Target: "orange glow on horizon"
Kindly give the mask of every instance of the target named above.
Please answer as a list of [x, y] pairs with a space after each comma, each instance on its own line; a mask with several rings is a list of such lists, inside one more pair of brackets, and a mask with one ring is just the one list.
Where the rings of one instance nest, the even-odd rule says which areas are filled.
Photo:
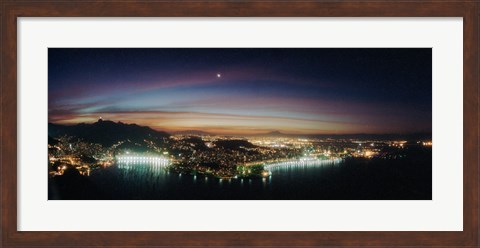
[[309, 119], [293, 118], [270, 116], [253, 116], [226, 114], [181, 112], [134, 112], [132, 113], [99, 113], [74, 116], [68, 116], [51, 120], [50, 122], [61, 124], [72, 125], [79, 123], [93, 123], [98, 121], [98, 116], [102, 116], [104, 120], [108, 120], [130, 124], [135, 124], [143, 126], [147, 126], [158, 131], [164, 131], [170, 133], [195, 130], [220, 135], [253, 135], [266, 133], [277, 131], [286, 134], [296, 134], [300, 135], [313, 134], [345, 134], [359, 132], [361, 127], [362, 131], [378, 132], [375, 127], [345, 122], [333, 122]]

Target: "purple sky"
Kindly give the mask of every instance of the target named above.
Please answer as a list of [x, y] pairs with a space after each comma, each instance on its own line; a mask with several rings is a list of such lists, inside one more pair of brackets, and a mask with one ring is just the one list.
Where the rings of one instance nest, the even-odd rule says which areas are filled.
[[431, 49], [226, 49], [83, 49], [49, 48], [49, 122], [67, 124], [96, 121], [100, 116], [104, 119], [149, 126], [155, 129], [171, 132], [185, 130], [198, 130], [221, 134], [250, 134], [277, 131], [300, 134], [397, 133], [431, 132], [432, 102]]

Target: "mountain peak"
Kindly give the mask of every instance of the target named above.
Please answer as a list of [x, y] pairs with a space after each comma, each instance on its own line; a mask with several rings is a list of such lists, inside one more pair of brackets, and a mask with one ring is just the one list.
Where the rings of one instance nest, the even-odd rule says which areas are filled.
[[70, 126], [58, 124], [49, 123], [48, 130], [49, 136], [52, 136], [53, 138], [65, 135], [79, 138], [89, 142], [101, 144], [105, 146], [109, 146], [120, 141], [129, 140], [140, 143], [146, 138], [157, 140], [161, 140], [170, 136], [168, 133], [154, 130], [149, 127], [136, 125], [137, 124], [127, 124], [120, 122], [115, 122], [108, 120], [99, 119], [99, 121], [90, 124], [86, 123], [82, 123]]
[[276, 130], [274, 131], [272, 131], [267, 134], [284, 134], [280, 132], [281, 131]]
[[281, 137], [288, 136], [288, 135], [281, 132], [277, 130], [276, 130], [266, 133], [256, 135], [256, 136], [273, 137]]

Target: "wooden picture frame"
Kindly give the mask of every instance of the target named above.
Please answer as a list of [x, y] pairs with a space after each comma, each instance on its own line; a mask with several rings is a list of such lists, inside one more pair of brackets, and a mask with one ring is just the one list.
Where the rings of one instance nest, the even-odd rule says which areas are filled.
[[[321, 245], [330, 246], [453, 246], [476, 247], [480, 246], [479, 235], [479, 112], [479, 49], [480, 45], [479, 35], [480, 5], [478, 1], [379, 1], [328, 1], [324, 2], [310, 1], [291, 2], [253, 1], [230, 2], [226, 1], [85, 1], [76, 0], [68, 1], [45, 0], [4, 0], [1, 4], [1, 88], [0, 93], [1, 109], [0, 114], [1, 142], [0, 147], [1, 169], [1, 238], [3, 247], [28, 246], [44, 246], [48, 247], [63, 246], [167, 246], [317, 246]], [[347, 232], [203, 232], [48, 232], [17, 231], [17, 30], [17, 17], [168, 17], [364, 17], [463, 17], [464, 64], [463, 141], [463, 231], [455, 232], [395, 232], [387, 231]]]

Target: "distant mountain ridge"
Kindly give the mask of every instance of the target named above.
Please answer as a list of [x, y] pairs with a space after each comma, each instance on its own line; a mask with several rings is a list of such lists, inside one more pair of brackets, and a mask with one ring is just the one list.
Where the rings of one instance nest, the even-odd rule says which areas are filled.
[[[110, 146], [120, 141], [129, 140], [134, 143], [144, 143], [145, 139], [158, 143], [163, 142], [165, 138], [169, 138], [170, 134], [162, 131], [158, 131], [146, 126], [140, 126], [136, 124], [127, 124], [120, 122], [116, 122], [105, 120], [100, 120], [92, 124], [82, 123], [74, 125], [65, 125], [50, 123], [48, 125], [48, 133], [49, 137], [56, 138], [65, 135], [76, 137], [85, 141], [100, 144], [104, 146]], [[301, 137], [305, 138], [334, 139], [384, 140], [405, 140], [409, 141], [418, 140], [432, 140], [432, 134], [427, 132], [422, 133], [400, 134], [366, 134], [362, 133], [356, 134], [309, 134], [303, 135], [283, 133], [279, 131], [272, 131], [267, 133], [250, 135], [240, 135], [240, 136], [263, 137]], [[215, 134], [199, 130], [187, 130], [175, 132], [175, 134], [198, 136], [206, 136]], [[235, 137], [234, 134], [229, 136]]]
[[279, 137], [290, 136], [287, 134], [285, 134], [279, 131], [274, 131], [270, 132], [266, 134], [263, 135], [267, 135], [269, 137]]
[[85, 141], [100, 144], [104, 146], [110, 146], [120, 141], [129, 140], [135, 143], [143, 143], [145, 139], [155, 142], [163, 142], [164, 138], [170, 137], [169, 133], [154, 130], [149, 127], [136, 125], [137, 124], [127, 124], [120, 122], [116, 122], [104, 120], [99, 120], [99, 121], [91, 124], [83, 123], [72, 125], [65, 125], [50, 123], [48, 125], [48, 136], [54, 138], [65, 135], [76, 137]]

